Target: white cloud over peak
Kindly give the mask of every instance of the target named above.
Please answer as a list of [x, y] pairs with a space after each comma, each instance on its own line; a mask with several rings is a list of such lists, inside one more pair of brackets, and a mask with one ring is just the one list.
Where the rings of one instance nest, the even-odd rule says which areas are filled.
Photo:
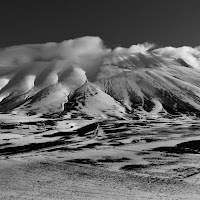
[[173, 47], [169, 46], [171, 47], [165, 47], [157, 49], [156, 48], [153, 52], [158, 54], [170, 57], [177, 58], [181, 58], [187, 63], [193, 67], [199, 69], [200, 67], [200, 48], [198, 47], [193, 48], [188, 46], [179, 47], [177, 48]]
[[149, 50], [155, 47], [155, 44], [150, 43], [146, 42], [142, 44], [133, 45], [128, 48], [118, 47], [113, 50], [114, 55], [116, 52], [117, 54], [120, 53], [145, 53]]
[[131, 53], [135, 53], [139, 52], [144, 53], [151, 49], [155, 47], [155, 44], [146, 42], [142, 44], [133, 45], [129, 48], [129, 52]]
[[100, 55], [104, 55], [110, 52], [110, 50], [105, 48], [102, 41], [99, 37], [91, 37], [87, 36], [85, 37], [79, 38], [71, 40], [67, 40], [60, 43], [55, 43], [53, 42], [44, 44], [22, 45], [10, 47], [1, 50], [0, 53], [0, 65], [18, 65], [35, 61], [57, 60], [61, 59], [62, 60], [70, 60], [78, 62], [82, 62], [78, 59], [84, 59], [85, 61], [84, 57]]

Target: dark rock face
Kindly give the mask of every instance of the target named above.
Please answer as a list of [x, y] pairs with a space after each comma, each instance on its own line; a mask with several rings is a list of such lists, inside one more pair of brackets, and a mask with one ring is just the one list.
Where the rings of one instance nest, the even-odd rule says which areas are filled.
[[181, 143], [176, 145], [177, 146], [171, 147], [161, 147], [153, 149], [153, 151], [157, 151], [169, 153], [174, 153], [181, 154], [185, 153], [198, 154], [200, 153], [200, 141], [198, 140], [193, 140], [195, 141], [190, 141]]

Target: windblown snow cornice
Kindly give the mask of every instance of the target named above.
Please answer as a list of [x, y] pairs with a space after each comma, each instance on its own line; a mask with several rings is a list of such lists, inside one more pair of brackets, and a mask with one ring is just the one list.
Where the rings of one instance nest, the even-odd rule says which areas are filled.
[[32, 44], [9, 47], [0, 50], [0, 112], [7, 112], [29, 114], [45, 113], [46, 114], [61, 112], [66, 114], [71, 113], [84, 114], [97, 117], [104, 117], [117, 115], [119, 117], [125, 116], [129, 113], [141, 112], [151, 114], [168, 113], [172, 114], [183, 113], [198, 113], [200, 109], [200, 47], [182, 47], [177, 48], [171, 47], [155, 48], [155, 45], [148, 43], [133, 45], [129, 48], [125, 48], [119, 47], [113, 50], [106, 48], [100, 38], [96, 37], [83, 37], [77, 39], [64, 41], [60, 43]]

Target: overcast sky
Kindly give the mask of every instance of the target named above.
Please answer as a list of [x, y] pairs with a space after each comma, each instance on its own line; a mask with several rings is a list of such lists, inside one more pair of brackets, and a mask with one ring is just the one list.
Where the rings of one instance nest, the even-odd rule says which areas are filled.
[[91, 1], [83, 0], [67, 0], [63, 1], [55, 0], [16, 1], [2, 0], [0, 4], [0, 47], [28, 43], [40, 43], [53, 41], [58, 42], [72, 38], [80, 37], [85, 35], [92, 36], [100, 36], [107, 46], [112, 47], [121, 46], [128, 47], [134, 44], [146, 42], [156, 43], [160, 46], [181, 46], [185, 45], [192, 46], [200, 46], [200, 0], [194, 0], [129, 0], [111, 1], [95, 0]]

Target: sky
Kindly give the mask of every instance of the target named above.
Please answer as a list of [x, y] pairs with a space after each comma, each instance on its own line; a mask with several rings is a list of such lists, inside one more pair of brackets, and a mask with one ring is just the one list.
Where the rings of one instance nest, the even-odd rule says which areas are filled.
[[0, 4], [0, 48], [8, 46], [30, 43], [59, 42], [66, 40], [84, 36], [99, 36], [104, 42], [107, 47], [114, 48], [118, 46], [129, 47], [134, 44], [142, 43], [146, 42], [155, 43], [160, 47], [165, 46], [200, 46], [200, 0], [117, 0], [113, 1], [95, 0], [69, 0], [61, 1], [57, 0], [25, 1], [20, 0], [16, 1], [6, 0], [2, 0]]

